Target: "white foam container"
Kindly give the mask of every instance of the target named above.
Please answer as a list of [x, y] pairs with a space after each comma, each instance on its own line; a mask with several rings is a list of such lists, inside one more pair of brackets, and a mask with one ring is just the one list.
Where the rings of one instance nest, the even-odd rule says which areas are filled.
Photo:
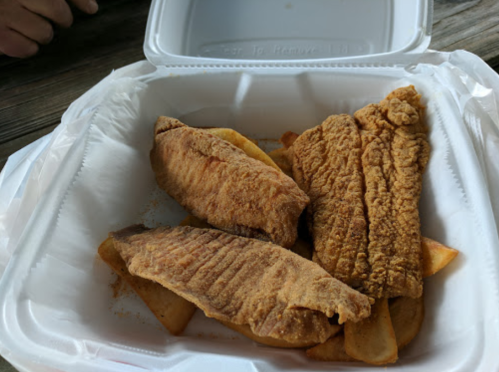
[[432, 155], [425, 177], [420, 209], [423, 234], [461, 250], [459, 257], [440, 273], [425, 280], [426, 317], [420, 334], [400, 355], [391, 371], [499, 371], [499, 325], [497, 208], [499, 199], [493, 186], [499, 175], [490, 154], [498, 154], [499, 122], [494, 90], [499, 84], [478, 59], [465, 54], [444, 54], [425, 51], [430, 42], [431, 1], [351, 0], [253, 0], [153, 0], [143, 49], [150, 62], [141, 62], [114, 73], [72, 105], [51, 138], [11, 159], [0, 176], [0, 196], [8, 196], [9, 202], [0, 211], [0, 232], [8, 252], [13, 252], [0, 284], [0, 352], [21, 371], [279, 371], [376, 370], [380, 368], [358, 363], [324, 363], [307, 360], [302, 350], [284, 350], [261, 346], [221, 326], [198, 311], [182, 337], [170, 336], [135, 295], [113, 299], [110, 284], [114, 278], [109, 268], [96, 257], [96, 249], [109, 232], [137, 222], [177, 224], [186, 213], [157, 187], [148, 160], [153, 124], [158, 115], [174, 116], [192, 126], [222, 126], [236, 129], [268, 146], [286, 130], [299, 132], [316, 125], [332, 113], [352, 113], [370, 102], [377, 102], [396, 87], [414, 83], [426, 103]]

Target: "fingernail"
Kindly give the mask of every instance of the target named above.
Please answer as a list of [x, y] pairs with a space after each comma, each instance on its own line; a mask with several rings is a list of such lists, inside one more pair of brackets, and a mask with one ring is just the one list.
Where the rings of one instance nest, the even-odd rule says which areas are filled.
[[99, 7], [98, 6], [97, 2], [94, 0], [89, 0], [87, 8], [89, 13], [92, 14], [96, 13], [97, 12]]
[[39, 49], [39, 45], [34, 42], [31, 42], [25, 52], [25, 56], [23, 57], [30, 57], [38, 53]]

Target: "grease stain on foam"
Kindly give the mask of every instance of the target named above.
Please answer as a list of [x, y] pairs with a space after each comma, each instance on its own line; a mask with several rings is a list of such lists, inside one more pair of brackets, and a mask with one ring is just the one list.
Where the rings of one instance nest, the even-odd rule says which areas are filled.
[[121, 297], [126, 297], [130, 296], [133, 292], [132, 288], [122, 279], [122, 277], [113, 273], [114, 276], [116, 276], [116, 279], [109, 285], [112, 290], [114, 299], [117, 299]]

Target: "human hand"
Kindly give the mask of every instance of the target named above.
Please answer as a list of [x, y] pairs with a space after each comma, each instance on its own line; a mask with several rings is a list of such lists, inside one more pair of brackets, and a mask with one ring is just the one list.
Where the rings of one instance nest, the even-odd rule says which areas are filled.
[[[31, 56], [37, 53], [39, 48], [39, 44], [47, 44], [53, 39], [53, 30], [51, 22], [61, 27], [70, 27], [73, 21], [73, 16], [66, 0], [0, 0], [0, 54], [5, 54], [12, 57], [18, 57], [23, 58]], [[86, 13], [93, 14], [97, 12], [98, 6], [95, 0], [70, 0], [77, 8]]]

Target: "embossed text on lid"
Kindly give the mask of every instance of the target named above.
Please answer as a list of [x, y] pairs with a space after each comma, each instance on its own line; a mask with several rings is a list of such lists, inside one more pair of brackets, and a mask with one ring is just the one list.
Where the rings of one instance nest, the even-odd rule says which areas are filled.
[[407, 0], [401, 1], [381, 0], [164, 0], [154, 0], [151, 7], [144, 49], [148, 59], [155, 65], [175, 65], [232, 64], [244, 62], [265, 63], [321, 60], [321, 62], [352, 58], [359, 58], [376, 55], [387, 56], [414, 51], [424, 51], [429, 43], [429, 0]]

